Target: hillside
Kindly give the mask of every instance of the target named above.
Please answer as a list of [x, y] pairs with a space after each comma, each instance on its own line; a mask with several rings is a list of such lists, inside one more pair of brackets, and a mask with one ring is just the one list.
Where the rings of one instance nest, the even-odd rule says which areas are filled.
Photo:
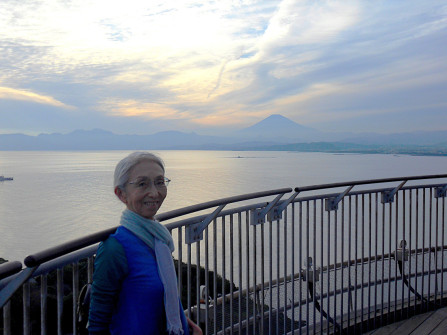
[[0, 134], [0, 150], [173, 150], [278, 150], [301, 151], [382, 153], [445, 155], [447, 151], [447, 131], [402, 133], [398, 134], [356, 134], [326, 133], [299, 124], [283, 116], [274, 114], [249, 127], [236, 131], [228, 136], [204, 136], [193, 132], [189, 133], [177, 131], [164, 131], [149, 135], [116, 134], [102, 129], [84, 130], [76, 130], [67, 134], [56, 133], [33, 136], [21, 134]]

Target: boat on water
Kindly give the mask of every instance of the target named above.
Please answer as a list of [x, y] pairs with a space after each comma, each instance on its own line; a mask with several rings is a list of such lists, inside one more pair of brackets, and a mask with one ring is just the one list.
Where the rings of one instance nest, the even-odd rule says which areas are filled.
[[0, 177], [0, 181], [8, 181], [13, 180], [13, 177], [5, 177], [1, 175]]

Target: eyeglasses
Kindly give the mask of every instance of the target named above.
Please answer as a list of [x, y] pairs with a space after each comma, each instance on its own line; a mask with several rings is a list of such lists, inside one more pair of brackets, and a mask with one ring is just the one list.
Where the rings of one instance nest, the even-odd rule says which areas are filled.
[[[138, 190], [145, 191], [149, 189], [152, 182], [150, 179], [146, 178], [140, 178], [134, 181], [128, 182], [128, 184], [131, 184], [135, 185]], [[166, 177], [162, 177], [164, 178], [159, 178], [153, 181], [153, 183], [156, 189], [161, 190], [165, 189], [168, 185], [171, 180]]]

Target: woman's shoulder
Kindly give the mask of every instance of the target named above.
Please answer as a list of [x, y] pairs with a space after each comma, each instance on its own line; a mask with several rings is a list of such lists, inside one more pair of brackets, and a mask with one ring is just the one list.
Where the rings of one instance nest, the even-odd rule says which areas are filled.
[[113, 259], [125, 261], [126, 256], [124, 249], [122, 245], [116, 237], [116, 233], [111, 235], [99, 245], [96, 256], [96, 259], [100, 258], [101, 259]]
[[139, 243], [139, 239], [123, 226], [119, 226], [116, 231], [107, 238], [107, 239], [100, 243], [97, 253], [97, 258], [103, 259], [107, 262], [114, 262], [127, 263], [127, 259], [129, 248], [133, 248], [137, 244]]
[[130, 233], [125, 227], [121, 226], [119, 226], [113, 234], [109, 235], [107, 239], [102, 242], [101, 243], [99, 247], [100, 248], [102, 248], [106, 250], [113, 250], [117, 249], [119, 250], [123, 250], [124, 245], [129, 238], [129, 233]]
[[113, 238], [117, 240], [128, 253], [129, 249], [142, 248], [140, 247], [147, 248], [146, 244], [142, 241], [140, 237], [138, 237], [135, 233], [123, 226], [119, 226], [121, 227], [118, 227], [115, 233], [109, 236], [109, 238]]
[[127, 273], [127, 259], [125, 251], [122, 245], [116, 238], [111, 235], [105, 241], [101, 242], [98, 248], [97, 253], [95, 259], [95, 271], [100, 269], [108, 271], [111, 269], [117, 270], [118, 269], [122, 269], [118, 272]]
[[109, 236], [107, 239], [100, 243], [98, 250], [98, 251], [101, 249], [105, 250], [110, 251], [116, 250], [119, 251], [123, 248], [120, 242], [119, 241], [118, 234], [117, 236], [118, 231], [113, 234], [109, 235]]

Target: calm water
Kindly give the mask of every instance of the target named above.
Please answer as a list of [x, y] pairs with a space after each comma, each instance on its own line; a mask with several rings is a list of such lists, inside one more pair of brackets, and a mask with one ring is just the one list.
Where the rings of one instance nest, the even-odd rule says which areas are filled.
[[[22, 260], [27, 255], [87, 234], [117, 225], [123, 206], [113, 193], [112, 181], [115, 164], [131, 151], [33, 152], [0, 152], [0, 175], [13, 176], [15, 181], [0, 182], [0, 257], [12, 260]], [[374, 178], [447, 173], [447, 157], [376, 155], [347, 155], [316, 153], [212, 151], [158, 151], [166, 164], [166, 175], [172, 179], [166, 200], [162, 207], [161, 212], [220, 198], [270, 189]]]

